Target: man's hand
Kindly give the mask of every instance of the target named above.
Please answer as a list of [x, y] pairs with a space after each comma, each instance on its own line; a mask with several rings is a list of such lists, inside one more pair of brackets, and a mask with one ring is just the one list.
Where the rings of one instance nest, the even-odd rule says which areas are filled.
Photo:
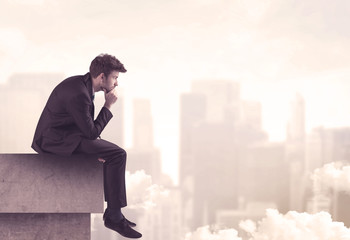
[[117, 90], [113, 89], [109, 92], [108, 93], [106, 89], [104, 89], [105, 97], [105, 102], [104, 107], [108, 108], [110, 111], [111, 106], [116, 102], [118, 98], [116, 92], [116, 91]]

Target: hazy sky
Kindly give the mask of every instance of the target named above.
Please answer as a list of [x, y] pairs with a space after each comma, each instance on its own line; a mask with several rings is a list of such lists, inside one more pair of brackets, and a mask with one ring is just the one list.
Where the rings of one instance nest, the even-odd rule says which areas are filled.
[[[350, 2], [346, 0], [310, 0], [306, 1], [288, 0], [151, 0], [147, 1], [137, 0], [90, 1], [84, 0], [0, 0], [0, 83], [5, 82], [13, 72], [61, 72], [67, 76], [87, 73], [92, 58], [101, 53], [111, 53], [122, 61], [128, 70], [126, 74], [121, 75], [119, 83], [129, 108], [131, 99], [137, 97], [150, 98], [152, 105], [155, 128], [155, 143], [162, 151], [164, 159], [164, 170], [176, 177], [173, 169], [177, 169], [179, 93], [189, 91], [191, 80], [225, 79], [240, 82], [242, 89], [242, 98], [261, 101], [263, 105], [263, 126], [270, 134], [271, 140], [280, 140], [284, 139], [288, 104], [297, 90], [305, 97], [307, 113], [307, 130], [319, 125], [332, 126], [350, 126], [350, 33], [349, 22]], [[130, 142], [130, 133], [126, 142]]]

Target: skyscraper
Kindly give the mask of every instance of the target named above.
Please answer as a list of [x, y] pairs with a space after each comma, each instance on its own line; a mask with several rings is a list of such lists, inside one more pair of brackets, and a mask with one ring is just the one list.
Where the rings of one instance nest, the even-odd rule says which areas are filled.
[[63, 78], [63, 74], [49, 73], [28, 73], [26, 74], [15, 74], [9, 78], [8, 82], [3, 85], [0, 85], [0, 111], [2, 120], [2, 124], [0, 126], [0, 152], [13, 153], [26, 153], [33, 152], [31, 145], [35, 129], [41, 113], [52, 90]]
[[[350, 127], [327, 128], [323, 127], [317, 127], [319, 128], [314, 128], [307, 138], [306, 153], [306, 166], [307, 172], [313, 172], [316, 168], [320, 168], [324, 165], [332, 162], [341, 163], [344, 165], [349, 165], [350, 161], [350, 152], [349, 148], [350, 142]], [[315, 180], [311, 183], [314, 185], [308, 187], [312, 188], [312, 195], [307, 196], [308, 204], [309, 209], [316, 211], [325, 210], [330, 212], [335, 220], [343, 222], [348, 226], [350, 226], [350, 211], [348, 207], [349, 198], [349, 193], [335, 189], [330, 189]]]
[[[139, 170], [143, 170], [152, 177], [152, 182], [160, 185], [167, 184], [162, 180], [166, 178], [162, 175], [161, 166], [160, 151], [154, 146], [153, 129], [153, 121], [151, 111], [151, 102], [147, 99], [134, 99], [133, 104], [133, 147], [127, 151], [128, 153], [128, 159], [127, 170], [133, 172]], [[169, 190], [169, 197], [157, 202], [157, 206], [155, 206], [150, 209], [136, 212], [140, 229], [143, 234], [143, 238], [151, 240], [171, 239], [175, 240], [181, 237], [182, 228], [181, 219], [181, 192], [176, 188], [169, 185], [165, 187]]]
[[290, 116], [288, 121], [287, 132], [287, 141], [290, 143], [300, 144], [305, 142], [305, 101], [302, 95], [298, 93], [297, 92], [293, 100], [291, 101], [290, 106]]
[[206, 115], [206, 99], [204, 94], [187, 93], [181, 95], [180, 102], [180, 146], [179, 177], [182, 194], [182, 205], [184, 212], [183, 217], [183, 221], [185, 226], [191, 226], [193, 221], [193, 210], [194, 180], [194, 172], [196, 167], [194, 163], [194, 152], [195, 130], [205, 119]]
[[266, 136], [261, 129], [261, 109], [259, 103], [253, 102], [245, 102], [240, 99], [240, 89], [239, 84], [231, 81], [218, 80], [193, 82], [191, 92], [181, 95], [180, 116], [180, 184], [183, 193], [184, 223], [192, 229], [202, 225], [214, 223], [216, 214], [219, 209], [233, 209], [237, 207], [238, 192], [240, 181], [238, 173], [238, 165], [241, 160], [241, 148], [250, 144], [266, 141]]
[[243, 121], [247, 126], [256, 130], [262, 130], [262, 107], [260, 102], [254, 101], [242, 101], [242, 115]]
[[161, 178], [161, 168], [160, 151], [154, 146], [153, 129], [153, 121], [151, 111], [151, 105], [149, 99], [134, 99], [133, 104], [133, 146], [128, 152], [128, 160], [127, 169], [132, 172], [134, 171], [143, 169], [146, 173], [146, 174], [151, 175], [153, 180], [158, 183]]
[[239, 109], [238, 105], [240, 101], [240, 86], [238, 83], [226, 80], [205, 80], [201, 81], [195, 81], [192, 83], [191, 92], [197, 94], [201, 94], [205, 96], [206, 100], [206, 111], [205, 120], [209, 122], [221, 122], [227, 118], [229, 113], [233, 116], [235, 116], [237, 121], [240, 117]]
[[291, 102], [290, 107], [290, 116], [288, 122], [287, 129], [286, 152], [286, 159], [289, 164], [290, 186], [290, 209], [298, 211], [304, 211], [304, 206], [303, 201], [306, 187], [305, 182], [306, 178], [305, 173], [305, 102], [302, 96], [297, 93], [294, 98]]

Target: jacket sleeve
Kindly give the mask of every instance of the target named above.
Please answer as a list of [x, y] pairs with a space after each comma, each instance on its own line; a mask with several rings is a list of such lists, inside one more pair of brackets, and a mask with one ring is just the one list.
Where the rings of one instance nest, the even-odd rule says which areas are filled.
[[111, 112], [107, 108], [103, 107], [99, 113], [95, 121], [94, 122], [91, 115], [91, 111], [93, 107], [93, 104], [89, 98], [89, 97], [84, 94], [79, 95], [75, 96], [67, 103], [67, 110], [73, 118], [75, 123], [81, 131], [84, 137], [91, 140], [95, 140], [101, 133], [107, 124], [113, 116]]

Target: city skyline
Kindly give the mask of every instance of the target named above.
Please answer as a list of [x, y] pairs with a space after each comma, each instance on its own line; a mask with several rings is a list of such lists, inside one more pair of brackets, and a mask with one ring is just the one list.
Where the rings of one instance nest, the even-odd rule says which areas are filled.
[[[118, 90], [120, 97], [118, 105], [114, 110], [116, 116], [113, 120], [117, 122], [117, 128], [120, 134], [112, 134], [109, 127], [106, 128], [104, 135], [111, 139], [117, 140], [120, 144], [124, 145], [128, 148], [132, 148], [134, 144], [132, 139], [134, 123], [132, 125], [133, 113], [132, 102], [138, 99], [147, 99], [151, 103], [150, 112], [154, 114], [154, 106], [151, 99], [137, 97], [133, 99], [125, 95], [125, 90], [122, 85]], [[163, 171], [171, 177], [176, 185], [179, 181], [178, 177], [179, 175], [177, 163], [179, 158], [178, 152], [179, 138], [179, 132], [175, 133], [175, 136], [167, 136], [173, 139], [162, 144], [157, 144], [160, 140], [158, 135], [158, 142], [156, 133], [158, 129], [156, 124], [157, 120], [152, 114], [153, 134], [155, 135], [153, 138], [155, 147], [159, 148], [162, 161]], [[266, 128], [264, 113], [264, 104], [256, 100], [256, 102], [261, 104], [261, 119], [262, 129], [267, 132], [267, 136], [271, 142], [283, 142], [287, 140], [288, 124], [288, 119], [290, 116], [290, 106], [294, 98], [299, 95], [303, 97], [305, 102], [305, 134], [311, 134], [314, 129], [321, 127], [329, 128], [344, 127], [348, 125], [340, 124], [322, 124], [308, 125], [307, 117], [310, 115], [307, 110], [308, 103], [305, 97], [298, 92], [294, 92], [286, 102], [282, 101], [280, 103], [285, 103], [283, 115], [286, 117], [284, 124], [283, 132], [280, 137], [271, 139], [271, 133]], [[45, 80], [41, 75], [54, 77], [55, 81], [45, 83], [52, 87], [57, 83], [64, 79], [63, 74], [55, 73], [16, 73], [10, 78], [15, 78], [20, 75], [23, 79], [28, 74], [35, 83], [35, 87], [39, 92], [41, 82], [34, 78], [38, 76], [41, 81]], [[15, 83], [14, 79], [11, 80], [12, 84], [14, 84], [10, 92], [6, 93], [7, 94], [15, 93], [17, 89], [25, 92], [26, 86], [30, 88], [31, 84], [32, 83], [28, 82], [21, 84]], [[234, 84], [238, 84], [240, 92], [240, 96], [244, 96], [244, 90], [248, 91], [244, 84], [243, 85], [231, 80], [225, 80], [218, 79], [209, 81], [216, 82], [226, 82]], [[193, 92], [193, 85], [199, 86], [210, 80], [195, 80], [190, 82], [192, 86], [189, 91], [181, 93], [178, 97], [180, 102], [180, 95]], [[103, 102], [103, 93], [97, 93], [96, 102], [96, 106], [101, 107]], [[175, 121], [175, 125], [171, 125], [174, 123], [162, 123], [167, 126], [170, 125], [173, 130], [179, 128], [179, 121]], [[8, 82], [7, 80], [4, 84], [0, 85], [6, 88]], [[123, 127], [118, 123], [119, 121], [123, 121]], [[51, 92], [47, 88], [48, 92], [43, 95], [47, 95]], [[242, 99], [247, 101], [251, 101], [251, 99]], [[173, 144], [168, 145], [169, 141]], [[33, 129], [35, 126], [31, 126]], [[170, 161], [167, 159], [173, 159]]]
[[[80, 0], [68, 1], [46, 0], [2, 0], [0, 12], [0, 83], [4, 83], [13, 74], [19, 72], [49, 72], [62, 73], [65, 77], [86, 73], [91, 60], [100, 53], [111, 53], [122, 61], [128, 70], [127, 74], [121, 74], [119, 84], [126, 102], [125, 111], [129, 111], [133, 98], [146, 98], [151, 100], [154, 123], [154, 142], [156, 147], [163, 149], [167, 161], [165, 168], [176, 169], [178, 145], [179, 94], [190, 91], [192, 80], [228, 80], [241, 83], [242, 89], [242, 98], [262, 103], [262, 127], [269, 132], [271, 140], [281, 141], [285, 138], [288, 115], [287, 108], [296, 91], [304, 96], [306, 103], [306, 128], [308, 132], [314, 127], [322, 125], [326, 127], [345, 126], [350, 122], [350, 69], [349, 27], [347, 28], [349, 4], [346, 0], [337, 0], [330, 3], [313, 0], [299, 4], [292, 0], [282, 1], [275, 0], [263, 1], [256, 0], [236, 1], [191, 0], [165, 1], [161, 0], [141, 1], [91, 1], [87, 4]], [[131, 136], [127, 135], [126, 143], [130, 145]]]

